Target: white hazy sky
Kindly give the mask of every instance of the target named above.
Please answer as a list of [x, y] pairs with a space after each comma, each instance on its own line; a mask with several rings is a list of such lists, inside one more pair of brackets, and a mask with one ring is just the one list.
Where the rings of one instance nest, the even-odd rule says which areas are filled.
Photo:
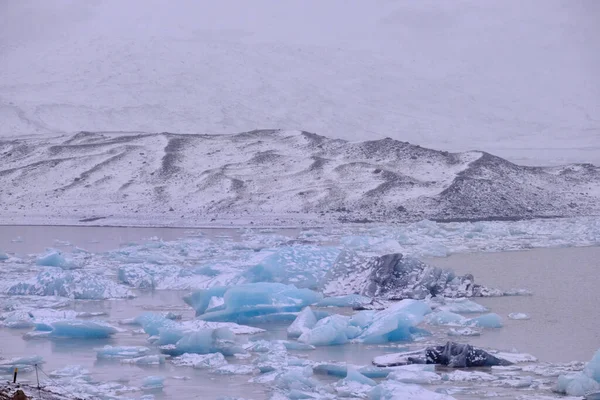
[[233, 133], [258, 128], [302, 129], [329, 136], [360, 140], [390, 137], [444, 150], [483, 149], [524, 164], [555, 164], [565, 162], [600, 162], [600, 0], [508, 0], [402, 1], [294, 0], [156, 1], [0, 0], [0, 136], [67, 133], [85, 130]]

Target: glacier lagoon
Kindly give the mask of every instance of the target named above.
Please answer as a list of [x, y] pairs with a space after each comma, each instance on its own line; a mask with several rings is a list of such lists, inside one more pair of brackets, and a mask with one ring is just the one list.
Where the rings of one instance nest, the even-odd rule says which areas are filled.
[[[580, 371], [599, 346], [600, 324], [593, 318], [598, 281], [595, 277], [600, 250], [597, 246], [600, 242], [600, 222], [591, 219], [437, 224], [429, 221], [396, 227], [337, 227], [333, 229], [184, 230], [157, 228], [57, 227], [0, 227], [0, 251], [8, 256], [2, 262], [2, 327], [0, 333], [5, 369], [3, 374], [10, 375], [7, 360], [23, 357], [42, 356], [42, 368], [62, 386], [76, 389], [91, 399], [100, 394], [117, 398], [173, 398], [213, 398], [228, 397], [254, 399], [300, 396], [307, 393], [319, 398], [385, 396], [391, 391], [416, 390], [415, 399], [450, 395], [457, 399], [480, 398], [482, 393], [496, 393], [502, 398], [513, 398], [517, 395], [551, 395], [557, 375]], [[529, 289], [533, 296], [508, 296], [470, 299], [502, 317], [503, 327], [496, 329], [422, 323], [417, 325], [432, 335], [415, 335], [414, 340], [372, 344], [360, 343], [302, 348], [286, 332], [297, 310], [248, 324], [266, 331], [249, 335], [235, 335], [235, 344], [245, 349], [245, 356], [226, 356], [224, 362], [201, 359], [178, 361], [174, 358], [159, 358], [159, 347], [131, 321], [147, 311], [165, 315], [177, 324], [195, 320], [195, 311], [182, 299], [196, 289], [224, 285], [236, 285], [266, 277], [313, 287], [340, 252], [349, 250], [370, 256], [398, 252], [423, 257], [429, 264], [474, 274], [477, 282], [506, 290]], [[518, 359], [521, 352], [534, 354], [540, 361], [480, 372], [448, 371], [394, 372], [396, 378], [384, 379], [371, 370], [373, 358], [387, 354], [418, 349], [451, 339], [505, 352]], [[97, 339], [28, 337], [34, 328], [27, 316], [10, 315], [18, 321], [16, 328], [7, 327], [7, 313], [34, 309], [51, 310], [34, 312], [36, 323], [66, 318], [83, 321], [102, 320], [118, 330], [107, 337]], [[98, 350], [108, 345], [147, 348], [150, 353], [123, 359], [98, 358]], [[346, 316], [357, 314], [350, 307], [313, 307], [315, 311]], [[469, 319], [485, 313], [483, 307], [476, 313], [464, 313], [464, 305], [450, 302], [444, 307]], [[36, 375], [24, 363], [20, 379], [32, 381]], [[527, 312], [531, 320], [510, 320], [508, 313]], [[259, 371], [267, 365], [282, 369], [281, 375]], [[478, 336], [448, 336], [453, 332], [477, 332]], [[286, 274], [272, 274], [278, 265], [287, 270]], [[65, 262], [47, 256], [54, 252], [60, 254]], [[419, 383], [424, 390], [402, 386]], [[217, 295], [210, 307], [220, 307]], [[304, 382], [297, 388], [290, 381]], [[67, 366], [82, 366], [63, 371]], [[321, 304], [337, 304], [338, 300]]]

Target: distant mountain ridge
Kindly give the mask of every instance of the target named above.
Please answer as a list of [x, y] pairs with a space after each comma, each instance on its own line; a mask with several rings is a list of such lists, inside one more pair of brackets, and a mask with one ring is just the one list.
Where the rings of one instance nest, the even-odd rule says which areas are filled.
[[456, 153], [434, 150], [387, 138], [375, 141], [351, 142], [299, 131], [257, 130], [231, 135], [118, 132], [81, 132], [71, 136], [0, 139], [0, 220], [4, 223], [87, 223], [101, 220], [106, 224], [188, 226], [225, 223], [279, 225], [302, 223], [316, 225], [351, 222], [402, 222], [425, 219], [442, 221], [512, 219], [600, 215], [600, 168], [590, 164], [575, 164], [558, 167], [523, 167], [484, 152], [475, 151]]

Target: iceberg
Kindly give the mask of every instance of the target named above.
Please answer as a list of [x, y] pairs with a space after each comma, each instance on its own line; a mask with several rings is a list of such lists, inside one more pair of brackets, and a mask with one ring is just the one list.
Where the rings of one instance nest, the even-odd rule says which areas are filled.
[[452, 312], [446, 311], [437, 311], [430, 314], [425, 317], [425, 322], [431, 325], [463, 325], [467, 320], [466, 318], [458, 314]]
[[360, 384], [372, 386], [376, 386], [377, 384], [375, 381], [369, 378], [362, 374], [356, 369], [352, 367], [348, 367], [347, 369], [347, 373], [345, 379], [347, 381], [351, 381], [356, 382]]
[[166, 357], [165, 355], [148, 355], [146, 356], [141, 356], [141, 357], [121, 359], [120, 362], [123, 364], [131, 364], [141, 366], [156, 365], [160, 365], [165, 363]]
[[0, 252], [0, 261], [4, 261], [9, 259], [9, 256], [5, 253], [1, 251]]
[[67, 271], [55, 268], [46, 268], [35, 277], [23, 282], [17, 283], [9, 287], [6, 294], [14, 295], [57, 296], [86, 300], [98, 300], [116, 298], [129, 298], [133, 297], [129, 289], [117, 284], [107, 277], [83, 270]]
[[[300, 311], [305, 306], [316, 303], [323, 298], [321, 294], [308, 289], [299, 289], [292, 285], [287, 285], [279, 283], [262, 283], [253, 283], [224, 288], [213, 288], [196, 292], [185, 298], [186, 302], [194, 307], [198, 318], [209, 321], [226, 321], [242, 323], [253, 317], [276, 313]], [[212, 296], [223, 297], [224, 301], [222, 306], [212, 309], [207, 309]]]
[[468, 320], [464, 323], [469, 326], [487, 328], [500, 328], [503, 326], [501, 317], [497, 314], [493, 313], [489, 313]]
[[95, 349], [98, 359], [108, 359], [131, 358], [137, 358], [148, 355], [151, 351], [148, 347], [138, 346], [113, 346], [107, 345], [102, 348]]
[[312, 329], [303, 333], [298, 339], [298, 341], [315, 346], [339, 345], [346, 343], [355, 338], [361, 333], [362, 329], [349, 324], [350, 318], [345, 316], [337, 315], [332, 315], [317, 322]]
[[279, 248], [265, 258], [257, 265], [248, 269], [243, 275], [247, 282], [251, 283], [264, 282], [270, 282], [288, 284], [293, 284], [299, 288], [316, 288], [318, 284], [323, 278], [338, 256], [340, 249], [333, 247], [309, 245], [296, 245]]
[[583, 373], [574, 373], [572, 374], [560, 375], [555, 387], [555, 391], [566, 394], [570, 396], [585, 396], [588, 392], [600, 391], [600, 383]]
[[161, 376], [148, 376], [143, 380], [142, 385], [142, 389], [145, 390], [153, 390], [162, 389], [164, 386], [164, 382], [165, 378]]
[[[245, 352], [243, 348], [236, 343], [234, 335], [228, 328], [218, 328], [216, 329], [203, 329], [186, 333], [173, 345], [161, 347], [161, 351], [172, 356], [178, 356], [185, 353], [196, 354], [221, 353], [226, 356], [232, 356], [232, 355]], [[161, 340], [165, 332], [161, 330], [159, 342], [165, 342]]]
[[323, 292], [328, 295], [345, 295], [349, 293], [357, 293], [371, 298], [398, 299], [414, 299], [421, 300], [430, 296], [461, 297], [487, 296], [491, 294], [502, 295], [502, 292], [496, 291], [474, 283], [474, 279], [472, 275], [457, 276], [453, 271], [431, 266], [415, 258], [407, 257], [400, 253], [395, 253], [377, 256], [366, 259], [350, 252], [343, 252], [328, 275], [329, 280], [325, 283]]
[[357, 339], [357, 341], [370, 344], [375, 344], [396, 341], [404, 341], [413, 339], [413, 328], [423, 320], [425, 315], [431, 312], [431, 308], [423, 301], [406, 299], [394, 304], [385, 310], [377, 312], [373, 317], [373, 321], [362, 333]]
[[317, 318], [310, 307], [306, 307], [299, 313], [293, 323], [288, 327], [287, 332], [289, 337], [296, 338], [300, 336], [304, 333], [309, 331], [315, 326], [317, 322]]
[[66, 270], [80, 268], [72, 260], [66, 259], [59, 251], [53, 250], [40, 257], [36, 260], [36, 264], [40, 266], [57, 267], [61, 268]]
[[213, 369], [222, 367], [228, 364], [228, 363], [223, 354], [219, 353], [197, 354], [190, 354], [186, 353], [173, 359], [173, 364], [180, 366], [190, 366], [196, 369]]
[[490, 310], [486, 307], [481, 305], [469, 299], [465, 298], [438, 298], [444, 300], [444, 304], [440, 305], [436, 310], [445, 311], [456, 313], [485, 313]]
[[36, 323], [34, 331], [25, 335], [25, 338], [47, 337], [56, 338], [69, 338], [92, 339], [108, 338], [121, 330], [102, 321], [87, 321], [71, 319], [66, 319], [45, 323]]
[[316, 304], [317, 307], [359, 307], [371, 303], [371, 298], [363, 296], [356, 294], [350, 294], [350, 295], [331, 297], [327, 297], [323, 299]]
[[600, 348], [594, 355], [584, 368], [583, 371], [559, 376], [555, 391], [572, 396], [583, 396], [589, 393], [600, 391]]

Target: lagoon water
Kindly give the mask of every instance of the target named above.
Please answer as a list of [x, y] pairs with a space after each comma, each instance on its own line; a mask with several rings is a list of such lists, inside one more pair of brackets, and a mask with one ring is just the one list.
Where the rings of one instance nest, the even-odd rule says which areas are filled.
[[[477, 346], [531, 353], [545, 362], [587, 361], [600, 346], [600, 320], [597, 308], [600, 302], [600, 247], [578, 247], [490, 253], [456, 254], [446, 258], [431, 258], [426, 261], [437, 266], [454, 268], [458, 273], [474, 273], [477, 282], [502, 289], [525, 288], [533, 292], [533, 296], [522, 296], [475, 299], [502, 316], [505, 326], [496, 330], [486, 330], [482, 336], [457, 339]], [[119, 333], [109, 340], [88, 341], [84, 340], [24, 340], [22, 336], [27, 331], [1, 328], [0, 333], [0, 357], [8, 358], [39, 354], [46, 361], [42, 368], [47, 372], [70, 365], [80, 365], [90, 370], [94, 379], [101, 381], [122, 381], [138, 387], [144, 378], [153, 374], [166, 377], [164, 390], [153, 393], [155, 398], [214, 399], [225, 396], [259, 399], [269, 398], [268, 386], [248, 383], [249, 375], [219, 375], [203, 370], [166, 365], [141, 367], [121, 364], [117, 361], [98, 361], [93, 349], [106, 345], [148, 345], [146, 334]], [[167, 240], [193, 235], [196, 231], [161, 228], [47, 227], [14, 227], [0, 226], [0, 249], [7, 252], [25, 254], [42, 252], [46, 248], [70, 245], [83, 247], [93, 252], [108, 251], [128, 242], [138, 242], [154, 236]], [[193, 318], [193, 311], [181, 299], [186, 292], [170, 291], [136, 292], [137, 298], [125, 300], [90, 301], [74, 301], [70, 308], [79, 311], [104, 311], [109, 315], [103, 318], [116, 326], [121, 319], [134, 317], [144, 311], [173, 311], [188, 319]], [[341, 361], [359, 365], [369, 365], [373, 357], [406, 349], [406, 344], [400, 343], [386, 346], [349, 345], [319, 348], [310, 352], [294, 352], [299, 356], [318, 361]], [[257, 337], [269, 339], [286, 339], [285, 323], [261, 326], [269, 331]], [[223, 235], [236, 239], [236, 230], [202, 230], [203, 234], [216, 237]], [[510, 320], [507, 315], [514, 312], [525, 312], [532, 317], [528, 320]], [[514, 389], [497, 392], [499, 398], [515, 398]], [[473, 399], [478, 395], [456, 393], [456, 399]], [[33, 381], [36, 375], [25, 372], [20, 379]], [[434, 332], [433, 340], [448, 340], [445, 335]], [[318, 377], [324, 384], [333, 380], [329, 377]], [[244, 363], [248, 361], [232, 359], [231, 363]]]

